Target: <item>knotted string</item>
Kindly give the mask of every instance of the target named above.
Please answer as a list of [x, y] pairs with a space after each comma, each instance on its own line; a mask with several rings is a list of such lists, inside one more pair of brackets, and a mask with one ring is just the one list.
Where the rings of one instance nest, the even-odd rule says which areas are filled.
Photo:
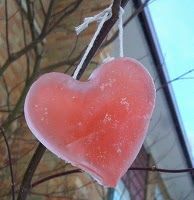
[[[95, 41], [103, 26], [105, 22], [106, 21], [111, 18], [112, 14], [112, 5], [110, 6], [98, 14], [92, 17], [89, 17], [85, 18], [83, 23], [77, 27], [75, 29], [78, 36], [82, 31], [86, 29], [90, 23], [97, 21], [99, 24], [96, 31], [87, 48], [83, 56], [74, 73], [72, 77], [75, 79], [77, 79], [78, 74], [81, 69], [83, 64]], [[119, 30], [119, 34], [120, 52], [120, 57], [122, 57], [124, 56], [123, 49], [123, 21], [122, 16], [123, 18], [124, 11], [122, 7], [120, 7], [119, 16], [119, 22], [118, 26]]]
[[93, 46], [94, 43], [106, 20], [107, 21], [112, 15], [112, 4], [111, 6], [104, 10], [100, 13], [92, 17], [85, 18], [84, 23], [79, 26], [74, 29], [76, 29], [76, 33], [78, 34], [82, 31], [87, 28], [89, 24], [95, 21], [100, 22], [95, 33], [86, 50], [82, 58], [73, 75], [73, 78], [76, 79], [77, 79], [78, 74], [81, 69], [84, 62], [88, 54]]

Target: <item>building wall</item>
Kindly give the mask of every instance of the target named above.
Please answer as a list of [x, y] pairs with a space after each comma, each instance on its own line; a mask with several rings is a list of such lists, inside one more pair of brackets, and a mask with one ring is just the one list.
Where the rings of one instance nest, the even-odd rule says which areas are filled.
[[[145, 200], [169, 200], [171, 199], [169, 194], [164, 183], [163, 179], [161, 177], [160, 173], [154, 172], [156, 173], [150, 172], [148, 172], [147, 177], [147, 181], [146, 196]], [[154, 166], [155, 164], [151, 155], [149, 158], [149, 166]]]
[[[129, 194], [131, 200], [170, 200], [170, 197], [162, 179], [159, 173], [158, 172], [142, 171], [135, 170], [130, 171], [130, 169], [124, 176], [122, 179], [125, 185], [126, 189], [128, 189]], [[133, 161], [132, 167], [146, 168], [151, 166], [155, 166], [154, 160], [153, 159], [151, 155], [147, 153], [145, 148], [143, 147], [142, 147], [137, 157], [134, 162]]]
[[[128, 188], [130, 195], [132, 200], [140, 200], [145, 199], [146, 195], [147, 184], [147, 180], [148, 172], [146, 171], [131, 171], [129, 170], [122, 179], [125, 184], [126, 188]], [[149, 156], [146, 151], [144, 147], [142, 147], [137, 157], [134, 162], [133, 161], [132, 167], [148, 167], [149, 161]]]

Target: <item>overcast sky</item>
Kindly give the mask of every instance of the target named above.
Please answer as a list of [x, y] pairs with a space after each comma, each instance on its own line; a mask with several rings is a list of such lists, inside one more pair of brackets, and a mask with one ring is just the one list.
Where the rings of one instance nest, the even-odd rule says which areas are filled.
[[[151, 14], [157, 33], [161, 47], [165, 60], [169, 75], [170, 79], [175, 78], [184, 73], [194, 68], [194, 0], [155, 0], [149, 6]], [[177, 101], [188, 139], [189, 139], [192, 150], [193, 158], [194, 156], [194, 79], [184, 79], [176, 81], [172, 85], [175, 93], [176, 101]], [[194, 72], [184, 77], [194, 77]]]

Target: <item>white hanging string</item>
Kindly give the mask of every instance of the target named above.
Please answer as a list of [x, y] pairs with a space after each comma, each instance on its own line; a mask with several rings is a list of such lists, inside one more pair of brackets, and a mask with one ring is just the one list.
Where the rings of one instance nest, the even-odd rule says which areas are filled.
[[[83, 56], [74, 73], [73, 76], [74, 79], [77, 79], [78, 74], [80, 71], [84, 62], [94, 43], [99, 33], [102, 28], [103, 24], [112, 16], [112, 5], [110, 6], [98, 14], [92, 17], [89, 17], [85, 18], [83, 23], [77, 27], [75, 29], [78, 36], [82, 31], [86, 29], [90, 23], [95, 22], [93, 21], [99, 22], [99, 24], [95, 33], [86, 50]], [[120, 7], [119, 16], [119, 22], [118, 26], [119, 30], [119, 34], [120, 52], [120, 57], [122, 57], [124, 56], [123, 45], [123, 17], [124, 11], [122, 7]]]
[[99, 33], [102, 28], [103, 24], [112, 16], [112, 4], [111, 6], [104, 10], [100, 13], [92, 17], [85, 18], [84, 23], [79, 26], [74, 29], [76, 29], [76, 33], [78, 34], [82, 31], [87, 28], [89, 24], [95, 21], [100, 22], [95, 33], [86, 50], [82, 58], [73, 75], [73, 78], [76, 79], [77, 79], [78, 74], [81, 69], [84, 62], [88, 54], [93, 46], [94, 43]]
[[112, 14], [111, 10], [112, 12], [111, 8], [112, 10], [112, 5], [110, 6], [101, 12], [96, 15], [92, 17], [88, 17], [84, 19], [84, 22], [80, 25], [76, 27], [75, 28], [77, 35], [78, 35], [84, 30], [87, 28], [89, 24], [96, 21], [99, 22], [103, 19], [106, 13], [108, 13], [108, 15], [106, 19], [107, 21], [112, 15]]
[[123, 57], [124, 56], [123, 45], [123, 18], [124, 10], [121, 6], [120, 8], [119, 17], [119, 22], [118, 26], [119, 30], [119, 36], [120, 50], [120, 57]]

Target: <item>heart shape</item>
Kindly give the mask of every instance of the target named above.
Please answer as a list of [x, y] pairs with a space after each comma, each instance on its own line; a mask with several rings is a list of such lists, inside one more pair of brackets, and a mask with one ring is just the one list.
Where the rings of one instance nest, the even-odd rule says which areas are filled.
[[94, 71], [87, 82], [80, 82], [67, 75], [60, 73], [49, 73], [42, 76], [32, 85], [26, 97], [24, 109], [26, 121], [29, 127], [38, 140], [52, 152], [61, 158], [84, 170], [89, 173], [99, 182], [104, 185], [114, 187], [118, 181], [124, 174], [132, 163], [137, 155], [143, 143], [155, 103], [155, 88], [151, 77], [148, 72], [140, 63], [133, 59], [127, 58], [118, 58], [103, 64]]

